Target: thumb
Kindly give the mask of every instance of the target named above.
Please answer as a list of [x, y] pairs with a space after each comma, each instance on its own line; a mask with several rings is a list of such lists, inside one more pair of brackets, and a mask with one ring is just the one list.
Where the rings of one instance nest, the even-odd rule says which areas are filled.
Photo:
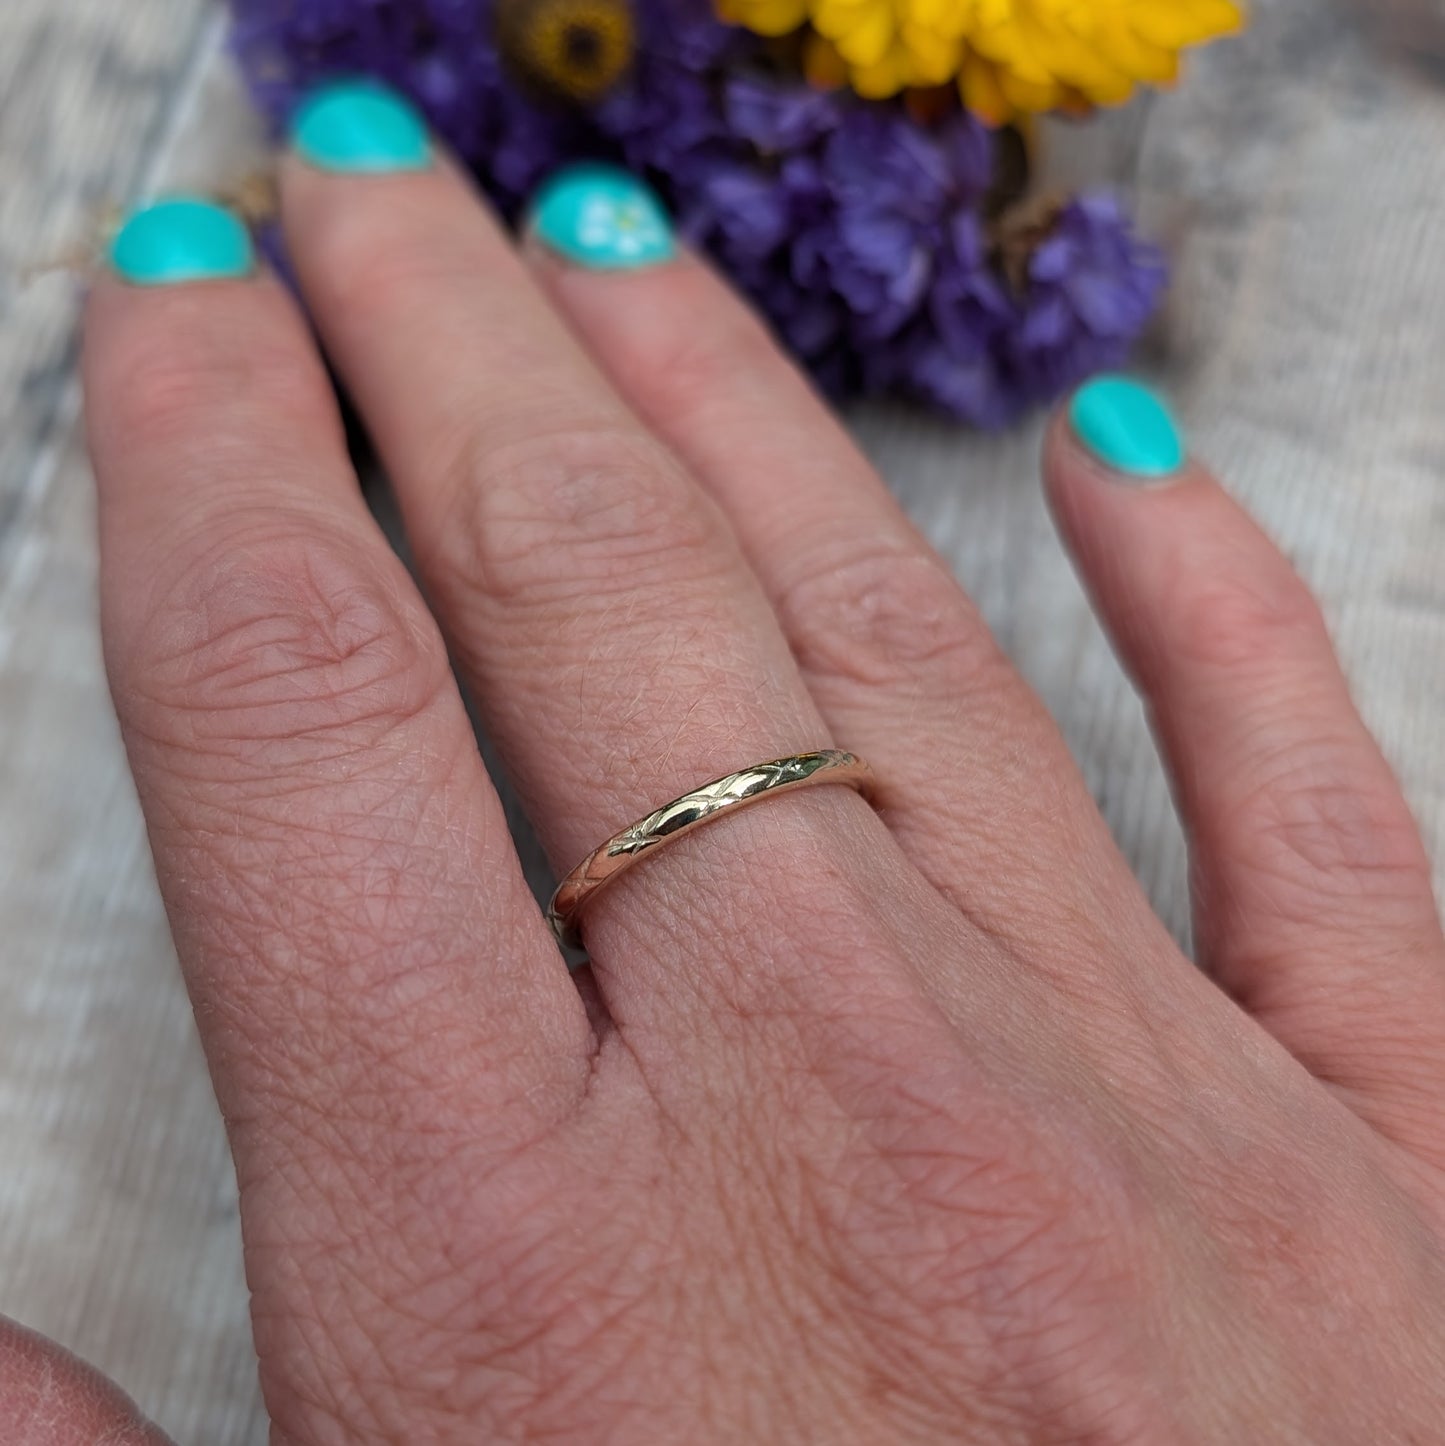
[[9, 1321], [0, 1319], [0, 1413], [6, 1446], [134, 1446], [171, 1446], [166, 1437], [140, 1415], [137, 1409], [113, 1383], [57, 1345]]

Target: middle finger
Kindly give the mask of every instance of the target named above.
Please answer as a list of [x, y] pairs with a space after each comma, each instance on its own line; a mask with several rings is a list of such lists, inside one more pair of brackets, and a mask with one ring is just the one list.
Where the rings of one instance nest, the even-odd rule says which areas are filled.
[[[555, 864], [566, 868], [620, 828], [701, 782], [769, 758], [826, 746], [830, 740], [766, 600], [720, 511], [613, 393], [537, 289], [504, 233], [451, 166], [415, 146], [400, 166], [360, 175], [327, 147], [327, 121], [366, 119], [354, 86], [324, 92], [301, 113], [296, 151], [283, 165], [283, 213], [289, 249], [326, 346], [360, 406], [395, 483], [421, 571], [494, 739]], [[801, 887], [817, 892], [804, 861], [811, 841], [820, 862], [832, 861], [839, 832], [890, 848], [886, 831], [847, 789], [819, 788], [709, 828], [621, 879], [588, 913], [589, 945], [615, 1009], [609, 958], [674, 956], [685, 945], [735, 932], [741, 903], [778, 869], [777, 849], [788, 851]], [[400, 102], [368, 86], [361, 98], [397, 126], [409, 119]]]

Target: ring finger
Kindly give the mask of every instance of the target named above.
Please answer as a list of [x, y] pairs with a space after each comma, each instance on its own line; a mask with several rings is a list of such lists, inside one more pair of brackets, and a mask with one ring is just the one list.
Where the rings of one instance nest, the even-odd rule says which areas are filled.
[[[807, 685], [840, 745], [867, 755], [880, 775], [882, 814], [914, 865], [961, 911], [1082, 998], [1097, 999], [1098, 973], [1084, 959], [1173, 958], [1050, 716], [997, 644], [972, 602], [860, 453], [743, 303], [707, 267], [692, 258], [636, 276], [579, 265], [540, 235], [527, 251], [548, 293], [627, 399], [688, 466], [723, 508], [772, 603]], [[972, 981], [949, 977], [938, 981], [966, 1016], [976, 1010]], [[1084, 930], [1096, 935], [1097, 950], [1078, 948]]]

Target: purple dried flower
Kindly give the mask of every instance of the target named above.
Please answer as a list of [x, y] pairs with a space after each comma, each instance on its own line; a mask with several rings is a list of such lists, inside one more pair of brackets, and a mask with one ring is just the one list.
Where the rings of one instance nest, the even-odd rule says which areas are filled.
[[1027, 266], [1027, 288], [1020, 320], [1008, 336], [1008, 362], [1024, 394], [1040, 402], [1054, 398], [1096, 371], [1119, 366], [1154, 312], [1168, 278], [1163, 256], [1155, 247], [1139, 239], [1118, 201], [1108, 194], [1090, 193], [1079, 197], [1061, 209], [1047, 237], [1036, 246]]
[[678, 177], [733, 153], [737, 146], [717, 106], [709, 78], [682, 67], [655, 63], [639, 66], [639, 74], [600, 103], [591, 114], [596, 128], [614, 143], [630, 167]]
[[977, 205], [989, 186], [991, 145], [985, 127], [960, 111], [934, 130], [923, 130], [901, 110], [858, 106], [847, 112], [821, 151], [821, 180], [834, 205], [819, 221], [825, 235], [804, 242], [809, 259], [816, 257], [854, 315], [853, 333], [860, 345], [871, 348], [898, 334], [925, 309], [931, 290], [946, 267], [952, 229], [959, 217], [977, 218]]
[[770, 176], [755, 166], [723, 164], [710, 171], [698, 186], [698, 199], [687, 218], [690, 232], [701, 242], [713, 242], [718, 253], [741, 262], [769, 257], [787, 240], [791, 230], [791, 211], [787, 192]]
[[729, 130], [764, 155], [786, 155], [812, 146], [838, 124], [840, 105], [835, 95], [814, 90], [797, 83], [745, 74], [728, 77], [723, 89], [723, 113]]
[[928, 298], [928, 324], [947, 348], [961, 356], [971, 355], [981, 344], [992, 346], [1014, 322], [1017, 310], [991, 260], [982, 221], [977, 212], [957, 211], [951, 219], [945, 239], [939, 245], [935, 260], [937, 275]]
[[1018, 303], [1003, 283], [991, 261], [982, 221], [977, 211], [955, 211], [934, 257], [936, 272], [923, 313], [905, 330], [895, 346], [891, 370], [873, 375], [874, 388], [903, 392], [979, 427], [1000, 427], [1015, 419], [1026, 403], [1001, 363], [1001, 351], [1018, 317]]
[[865, 102], [847, 93], [822, 93], [782, 70], [769, 42], [717, 20], [709, 0], [630, 0], [637, 54], [598, 101], [565, 103], [534, 83], [538, 66], [509, 60], [506, 25], [499, 39], [497, 7], [530, 0], [232, 0], [234, 48], [257, 104], [279, 128], [312, 85], [337, 75], [373, 74], [413, 97], [443, 140], [470, 165], [503, 213], [514, 218], [542, 177], [574, 157], [614, 157], [649, 177], [672, 208], [683, 233], [711, 254], [827, 390], [840, 397], [883, 391], [912, 395], [979, 426], [1003, 426], [1032, 404], [1049, 401], [1093, 370], [1117, 364], [1149, 318], [1165, 282], [1160, 254], [1136, 237], [1122, 208], [1105, 196], [1083, 196], [1066, 205], [1005, 276], [985, 218], [997, 157], [995, 135], [958, 108], [925, 125], [900, 102]]
[[922, 338], [903, 379], [897, 384], [904, 392], [981, 429], [998, 430], [1014, 422], [1026, 406], [1026, 399], [1010, 387], [993, 354], [983, 351], [971, 357], [959, 357], [937, 338]]

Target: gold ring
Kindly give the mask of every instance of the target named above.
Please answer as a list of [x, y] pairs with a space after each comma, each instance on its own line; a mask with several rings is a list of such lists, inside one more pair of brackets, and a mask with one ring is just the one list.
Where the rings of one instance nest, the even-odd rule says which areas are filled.
[[853, 754], [836, 750], [823, 750], [779, 758], [719, 778], [676, 799], [610, 838], [567, 874], [553, 892], [547, 918], [560, 944], [580, 947], [579, 919], [584, 906], [601, 890], [650, 851], [719, 816], [776, 794], [815, 784], [830, 783], [848, 785], [867, 795], [873, 790], [874, 776], [867, 763]]

